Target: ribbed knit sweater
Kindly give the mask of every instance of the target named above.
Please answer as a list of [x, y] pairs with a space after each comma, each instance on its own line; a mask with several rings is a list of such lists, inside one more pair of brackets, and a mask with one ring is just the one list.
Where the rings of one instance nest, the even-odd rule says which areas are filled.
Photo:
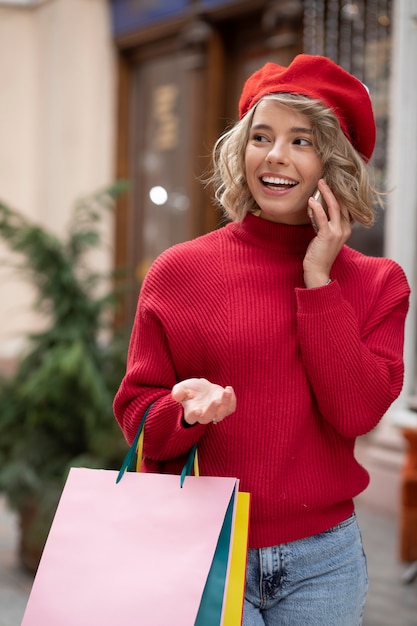
[[[304, 287], [302, 262], [309, 243], [315, 235], [311, 227], [276, 224], [251, 215], [194, 240], [173, 246], [160, 255], [149, 271], [142, 286], [130, 342], [126, 373], [114, 401], [114, 412], [128, 442], [132, 442], [145, 408], [156, 399], [145, 426], [145, 470], [162, 469], [155, 461], [164, 461], [164, 472], [178, 472], [183, 456], [197, 441], [201, 474], [239, 477], [241, 490], [251, 492], [250, 547], [264, 547], [304, 538], [326, 530], [348, 517], [353, 511], [353, 498], [368, 486], [369, 474], [354, 458], [355, 438], [373, 429], [402, 389], [404, 326], [410, 289], [403, 271], [392, 259], [367, 257], [344, 245], [331, 270], [332, 284], [311, 290]], [[183, 426], [182, 407], [169, 394], [177, 381], [199, 376], [222, 386], [232, 385], [237, 397], [237, 410], [218, 424]]]

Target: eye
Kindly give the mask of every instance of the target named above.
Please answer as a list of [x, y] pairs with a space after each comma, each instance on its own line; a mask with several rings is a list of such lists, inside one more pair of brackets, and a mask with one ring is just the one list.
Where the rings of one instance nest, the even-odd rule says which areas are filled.
[[262, 142], [266, 142], [268, 141], [267, 137], [259, 133], [254, 133], [251, 137], [252, 141], [262, 143]]
[[310, 139], [304, 138], [298, 138], [294, 140], [294, 144], [296, 145], [305, 146], [312, 146], [312, 142]]

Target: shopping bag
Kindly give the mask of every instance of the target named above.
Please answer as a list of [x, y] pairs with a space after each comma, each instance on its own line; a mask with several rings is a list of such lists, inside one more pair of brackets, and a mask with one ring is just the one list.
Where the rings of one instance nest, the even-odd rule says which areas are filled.
[[[246, 492], [237, 492], [236, 514], [229, 544], [230, 513], [226, 516], [222, 532], [227, 539], [227, 544], [223, 545], [221, 536], [214, 556], [210, 572], [206, 583], [195, 626], [203, 626], [220, 624], [224, 626], [237, 626], [241, 625], [246, 575], [247, 545], [248, 536], [250, 496]], [[135, 471], [140, 472], [142, 460], [144, 436], [144, 426], [148, 415], [153, 405], [152, 403], [146, 410], [141, 420], [134, 440], [123, 461], [116, 482], [120, 481], [126, 471]], [[197, 443], [190, 450], [180, 476], [180, 486], [182, 487], [186, 476], [190, 476], [193, 471], [195, 476], [200, 476], [199, 471]], [[226, 557], [229, 568], [226, 570]]]
[[[225, 590], [224, 603], [224, 611], [222, 615], [222, 626], [240, 626], [242, 622], [244, 596], [246, 580], [246, 573], [248, 540], [250, 497], [250, 493], [238, 491], [237, 496], [237, 503], [236, 514], [232, 537], [230, 560], [230, 568]], [[204, 625], [208, 625], [209, 621], [204, 621]]]
[[[226, 624], [236, 626], [241, 623], [242, 599], [237, 592], [239, 605], [230, 607], [224, 597], [230, 573], [233, 569], [233, 552], [230, 547], [236, 521], [236, 505], [239, 483], [236, 478], [199, 477], [187, 476], [182, 489], [179, 485], [178, 476], [127, 472], [120, 482], [116, 485], [117, 471], [73, 468], [69, 472], [34, 581], [21, 626], [181, 626]], [[213, 576], [217, 578], [222, 597], [205, 593], [206, 583]], [[224, 559], [213, 573], [212, 566], [216, 552]]]

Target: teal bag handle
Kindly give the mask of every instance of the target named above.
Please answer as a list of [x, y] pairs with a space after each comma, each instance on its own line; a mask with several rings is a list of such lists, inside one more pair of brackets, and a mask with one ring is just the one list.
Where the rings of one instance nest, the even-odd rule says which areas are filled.
[[182, 488], [186, 476], [192, 475], [193, 467], [195, 467], [195, 463], [197, 451], [197, 444], [194, 444], [190, 450], [186, 461], [180, 475], [180, 487]]
[[[151, 403], [146, 410], [140, 422], [135, 438], [130, 447], [122, 463], [116, 480], [116, 484], [119, 483], [126, 471], [132, 471], [136, 463], [136, 457], [139, 439], [145, 424], [146, 419], [154, 403]], [[189, 453], [180, 475], [180, 487], [182, 488], [186, 477], [191, 475], [196, 460], [197, 444], [194, 444]]]
[[125, 472], [126, 471], [133, 471], [139, 439], [141, 433], [144, 427], [145, 422], [148, 414], [150, 410], [153, 404], [149, 405], [144, 414], [139, 425], [137, 433], [133, 442], [124, 459], [120, 468], [119, 473], [116, 480], [116, 484], [119, 483]]

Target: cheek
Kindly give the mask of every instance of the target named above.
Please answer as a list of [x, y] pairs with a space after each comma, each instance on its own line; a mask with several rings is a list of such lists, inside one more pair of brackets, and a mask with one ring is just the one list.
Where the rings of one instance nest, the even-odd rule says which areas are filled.
[[244, 161], [246, 176], [249, 177], [253, 175], [259, 165], [259, 158], [257, 158], [258, 155], [253, 150], [247, 149], [245, 153], [245, 159]]
[[256, 165], [253, 159], [250, 155], [246, 154], [244, 164], [244, 173], [247, 185], [251, 193], [253, 194], [255, 186], [255, 183], [257, 179], [256, 172]]
[[311, 165], [312, 169], [316, 176], [316, 173], [319, 177], [322, 175], [324, 168], [323, 164], [321, 159], [320, 159], [317, 154], [314, 160], [314, 161]]

